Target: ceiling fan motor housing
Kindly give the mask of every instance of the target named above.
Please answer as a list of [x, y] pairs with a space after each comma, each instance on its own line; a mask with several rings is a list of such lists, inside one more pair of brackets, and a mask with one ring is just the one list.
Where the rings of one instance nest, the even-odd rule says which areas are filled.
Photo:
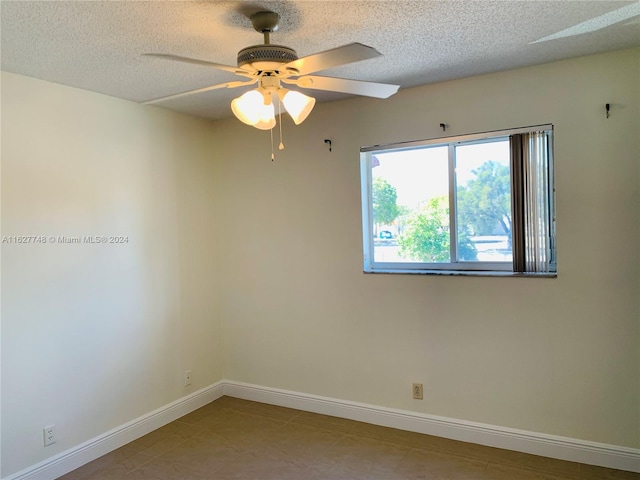
[[297, 53], [291, 48], [284, 46], [267, 44], [246, 47], [238, 52], [237, 60], [237, 64], [239, 68], [250, 66], [251, 68], [259, 71], [272, 70], [277, 70], [282, 65], [298, 59]]

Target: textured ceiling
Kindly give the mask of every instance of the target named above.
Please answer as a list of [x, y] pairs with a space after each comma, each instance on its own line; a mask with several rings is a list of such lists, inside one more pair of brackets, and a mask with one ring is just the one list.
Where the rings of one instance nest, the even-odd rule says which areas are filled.
[[[353, 42], [370, 45], [382, 53], [382, 57], [319, 72], [323, 75], [398, 84], [409, 87], [640, 45], [640, 2], [618, 1], [494, 1], [485, 0], [433, 1], [351, 1], [293, 0], [237, 2], [219, 1], [4, 1], [0, 3], [1, 29], [1, 57], [3, 70], [139, 102], [241, 78], [217, 69], [142, 56], [141, 53], [169, 53], [235, 66], [237, 52], [247, 46], [262, 43], [262, 35], [252, 29], [248, 15], [259, 10], [273, 10], [281, 15], [280, 29], [271, 35], [271, 42], [294, 48], [300, 57]], [[229, 104], [243, 89], [223, 89], [165, 102], [164, 107], [209, 118], [223, 118], [231, 115]], [[327, 94], [313, 90], [307, 92], [322, 101], [346, 97], [341, 94]]]

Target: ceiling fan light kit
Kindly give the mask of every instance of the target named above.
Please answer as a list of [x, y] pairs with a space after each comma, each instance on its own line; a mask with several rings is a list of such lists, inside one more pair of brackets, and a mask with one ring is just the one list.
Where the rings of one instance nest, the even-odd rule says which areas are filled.
[[400, 86], [331, 77], [312, 76], [308, 74], [318, 71], [381, 56], [374, 48], [358, 43], [353, 43], [300, 58], [294, 50], [288, 47], [270, 44], [270, 33], [277, 31], [280, 17], [276, 12], [262, 11], [253, 14], [250, 18], [254, 29], [264, 35], [264, 44], [246, 47], [237, 54], [237, 67], [168, 54], [145, 54], [151, 56], [188, 63], [209, 66], [250, 78], [243, 82], [230, 82], [163, 97], [145, 102], [149, 104], [221, 88], [234, 88], [258, 83], [258, 87], [232, 100], [231, 109], [235, 116], [244, 123], [259, 129], [268, 130], [273, 128], [276, 124], [273, 99], [274, 93], [297, 126], [306, 119], [315, 105], [315, 99], [300, 92], [283, 88], [282, 83], [294, 85], [300, 88], [330, 91], [381, 98], [387, 98], [397, 92]]
[[232, 111], [237, 118], [243, 122], [259, 129], [269, 129], [274, 127], [276, 123], [273, 102], [273, 93], [277, 98], [284, 106], [296, 125], [302, 123], [307, 117], [315, 105], [315, 99], [299, 92], [286, 89], [281, 86], [280, 79], [276, 76], [266, 75], [259, 78], [259, 87], [255, 89], [245, 93], [231, 102]]

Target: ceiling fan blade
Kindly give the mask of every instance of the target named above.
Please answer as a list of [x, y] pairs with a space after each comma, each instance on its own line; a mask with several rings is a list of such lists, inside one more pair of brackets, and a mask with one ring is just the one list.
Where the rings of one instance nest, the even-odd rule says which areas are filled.
[[164, 101], [175, 99], [195, 94], [202, 93], [213, 90], [224, 88], [234, 88], [247, 85], [250, 85], [257, 82], [258, 80], [256, 77], [256, 79], [243, 82], [243, 81], [228, 82], [198, 89], [188, 91], [158, 98], [143, 102], [143, 104], [153, 104], [160, 103]]
[[285, 65], [285, 69], [293, 69], [297, 71], [297, 75], [304, 75], [318, 71], [346, 64], [381, 56], [379, 52], [373, 48], [359, 43], [352, 43], [343, 46], [310, 55], [291, 62]]
[[304, 76], [292, 82], [302, 88], [305, 88], [339, 92], [378, 98], [387, 98], [396, 93], [400, 89], [398, 85], [387, 84], [363, 81], [346, 79], [332, 77], [312, 76]]
[[144, 56], [148, 56], [187, 63], [212, 67], [239, 75], [244, 76], [253, 76], [254, 72], [240, 68], [212, 62], [175, 55], [169, 54], [165, 54], [145, 53]]

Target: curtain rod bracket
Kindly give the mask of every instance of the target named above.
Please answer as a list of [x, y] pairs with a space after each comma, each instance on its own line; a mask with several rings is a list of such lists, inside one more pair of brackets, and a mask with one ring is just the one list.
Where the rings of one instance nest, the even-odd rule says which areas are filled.
[[332, 149], [332, 141], [330, 139], [326, 139], [325, 138], [324, 143], [329, 145], [329, 150], [331, 153]]
[[446, 129], [447, 125], [445, 123], [441, 123], [438, 125], [442, 128], [443, 132], [447, 130]]
[[610, 105], [608, 102], [605, 106], [606, 114], [606, 118], [609, 118], [610, 116]]

